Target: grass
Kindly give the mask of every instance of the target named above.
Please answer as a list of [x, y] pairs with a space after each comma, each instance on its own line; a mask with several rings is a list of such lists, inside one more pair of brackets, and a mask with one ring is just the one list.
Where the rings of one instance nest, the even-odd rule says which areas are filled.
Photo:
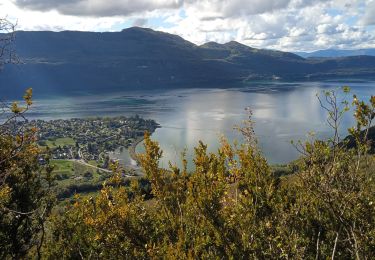
[[51, 148], [54, 148], [59, 146], [63, 147], [65, 145], [70, 146], [74, 146], [76, 143], [74, 139], [69, 137], [64, 137], [66, 138], [58, 138], [54, 140], [48, 140], [46, 141], [46, 145]]
[[82, 193], [91, 192], [96, 190], [100, 187], [104, 180], [108, 178], [111, 175], [94, 168], [80, 163], [75, 161], [69, 160], [52, 160], [51, 163], [54, 167], [53, 176], [56, 180], [56, 184], [55, 188], [57, 193], [59, 197], [69, 197], [75, 193]]
[[89, 164], [96, 167], [98, 166], [98, 162], [94, 160], [90, 160], [89, 162], [88, 160], [88, 164]]
[[279, 177], [286, 176], [290, 175], [294, 173], [293, 170], [290, 165], [274, 164], [276, 165], [271, 165], [271, 169], [275, 177]]
[[73, 161], [65, 160], [53, 160], [52, 163], [53, 166], [54, 164], [54, 173], [56, 174], [63, 173], [67, 173], [72, 174], [74, 170], [73, 165]]

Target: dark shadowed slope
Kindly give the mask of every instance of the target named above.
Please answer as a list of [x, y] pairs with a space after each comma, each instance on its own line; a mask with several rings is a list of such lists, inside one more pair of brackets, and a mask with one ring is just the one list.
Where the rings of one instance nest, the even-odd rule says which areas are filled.
[[245, 81], [278, 79], [285, 80], [312, 80], [336, 77], [371, 77], [375, 75], [375, 57], [363, 56], [334, 59], [306, 59], [291, 53], [251, 48], [234, 41], [224, 44], [220, 44], [212, 42], [199, 46], [185, 40], [178, 36], [143, 28], [134, 27], [118, 32], [108, 32], [102, 33], [69, 31], [57, 32], [17, 32], [16, 49], [24, 64], [6, 66], [0, 74], [0, 85], [5, 96], [20, 95], [26, 87], [32, 86], [39, 93], [57, 94], [80, 93], [97, 93], [113, 91], [159, 88], [198, 87], [224, 87], [238, 85]]

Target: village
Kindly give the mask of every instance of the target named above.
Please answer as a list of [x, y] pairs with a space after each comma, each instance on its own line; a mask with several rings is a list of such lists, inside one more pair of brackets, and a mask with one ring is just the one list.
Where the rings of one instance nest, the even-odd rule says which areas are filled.
[[78, 118], [53, 120], [49, 121], [39, 120], [33, 120], [28, 123], [38, 129], [38, 145], [47, 149], [53, 159], [67, 160], [71, 159], [80, 160], [86, 162], [93, 162], [101, 168], [108, 168], [109, 158], [108, 153], [114, 151], [119, 148], [127, 148], [142, 137], [145, 132], [153, 133], [159, 125], [153, 120], [146, 120], [136, 115], [133, 117], [120, 117], [88, 118], [84, 119]]

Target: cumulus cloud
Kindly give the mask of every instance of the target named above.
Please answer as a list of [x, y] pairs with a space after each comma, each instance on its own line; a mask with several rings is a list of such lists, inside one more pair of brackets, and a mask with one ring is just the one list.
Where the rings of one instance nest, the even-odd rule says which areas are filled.
[[231, 17], [241, 15], [251, 15], [264, 13], [285, 8], [287, 7], [291, 0], [200, 0], [187, 0], [185, 4], [193, 6], [198, 10], [205, 12], [210, 12], [214, 13], [219, 17]]
[[[288, 51], [309, 51], [328, 48], [354, 48], [375, 47], [375, 28], [369, 25], [375, 24], [375, 0], [0, 0], [1, 3], [9, 3], [0, 9], [0, 15], [11, 13], [18, 21], [19, 29], [32, 30], [46, 29], [55, 30], [75, 30], [108, 31], [119, 30], [131, 26], [146, 26], [178, 35], [197, 44], [202, 44], [209, 41], [224, 43], [233, 40], [258, 48], [278, 49]], [[3, 12], [8, 9], [8, 13]]]
[[[349, 5], [347, 0], [324, 1], [316, 0], [291, 0], [283, 10], [253, 14], [243, 12], [236, 16], [225, 16], [225, 11], [218, 15], [220, 8], [212, 9], [210, 14], [208, 6], [213, 1], [204, 1], [199, 5], [186, 7], [186, 16], [178, 21], [172, 28], [161, 29], [173, 33], [179, 34], [187, 39], [199, 44], [209, 41], [217, 41], [223, 43], [229, 40], [235, 40], [253, 47], [285, 50], [286, 51], [310, 51], [328, 48], [359, 48], [371, 46], [375, 47], [373, 34], [368, 29], [352, 22], [357, 20], [358, 11], [361, 1], [352, 0]], [[205, 20], [204, 17], [212, 17]]]
[[148, 19], [144, 18], [138, 18], [134, 20], [132, 24], [132, 26], [141, 27], [145, 27], [147, 25], [148, 21]]
[[56, 10], [63, 14], [89, 16], [104, 16], [127, 15], [147, 11], [152, 11], [162, 9], [177, 9], [183, 6], [192, 6], [204, 13], [209, 13], [216, 14], [216, 17], [231, 17], [241, 15], [247, 15], [260, 14], [286, 8], [290, 5], [296, 7], [301, 7], [325, 0], [13, 0], [16, 5], [22, 8], [34, 10]]
[[365, 14], [362, 19], [361, 22], [365, 25], [375, 25], [375, 1], [371, 1], [369, 2], [368, 3], [366, 7]]
[[56, 31], [67, 30], [90, 31], [112, 31], [117, 26], [124, 24], [125, 18], [119, 17], [105, 17], [101, 18], [85, 17], [85, 18], [74, 16], [61, 15], [56, 10], [46, 11], [33, 11], [21, 9], [16, 6], [10, 1], [4, 1], [1, 9], [0, 7], [0, 17], [5, 17], [17, 24], [17, 30], [47, 30]]
[[124, 16], [139, 12], [150, 11], [161, 9], [173, 9], [181, 7], [183, 3], [183, 0], [15, 0], [14, 2], [18, 7], [34, 10], [44, 11], [51, 10], [55, 10], [62, 14], [81, 16], [97, 16], [101, 17], [118, 16]]

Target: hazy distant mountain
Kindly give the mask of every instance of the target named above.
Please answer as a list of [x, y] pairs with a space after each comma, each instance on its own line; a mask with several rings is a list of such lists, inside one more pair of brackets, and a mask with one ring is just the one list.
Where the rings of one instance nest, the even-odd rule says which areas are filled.
[[349, 50], [348, 50], [326, 49], [328, 50], [321, 50], [313, 52], [297, 52], [296, 54], [300, 56], [305, 58], [316, 57], [342, 57], [357, 56], [366, 55], [371, 56], [375, 56], [375, 49], [369, 49]]
[[153, 88], [206, 87], [219, 87], [238, 86], [243, 82], [255, 80], [313, 80], [329, 78], [356, 77], [375, 77], [375, 57], [365, 56], [342, 58], [320, 59], [306, 59], [291, 53], [250, 48], [237, 42], [222, 44], [212, 42], [199, 46], [185, 40], [178, 36], [143, 28], [134, 27], [118, 32], [107, 32], [103, 33], [67, 31], [59, 32], [17, 32], [16, 49], [24, 64], [14, 65], [8, 65], [0, 73], [0, 83], [2, 95], [20, 95], [25, 88], [32, 86], [37, 93], [66, 94], [72, 92], [87, 92], [96, 93]]

